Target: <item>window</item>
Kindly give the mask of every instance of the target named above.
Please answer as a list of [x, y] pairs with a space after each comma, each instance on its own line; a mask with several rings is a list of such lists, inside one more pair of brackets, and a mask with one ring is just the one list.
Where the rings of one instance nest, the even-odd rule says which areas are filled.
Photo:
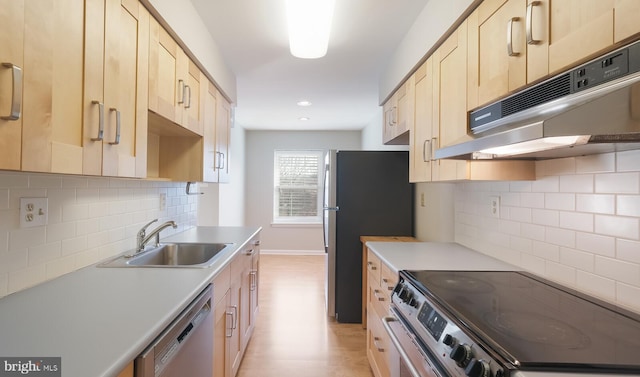
[[289, 224], [294, 223], [301, 224], [318, 224], [322, 222], [322, 201], [323, 151], [319, 150], [276, 150], [274, 158], [274, 223], [281, 224]]

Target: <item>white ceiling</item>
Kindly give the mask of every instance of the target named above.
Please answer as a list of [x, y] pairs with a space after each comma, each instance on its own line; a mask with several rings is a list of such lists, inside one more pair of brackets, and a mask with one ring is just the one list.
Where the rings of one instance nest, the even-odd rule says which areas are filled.
[[[222, 55], [237, 79], [237, 101], [235, 113], [235, 122], [250, 130], [360, 130], [379, 116], [378, 81], [396, 47], [429, 0], [336, 0], [328, 52], [324, 58], [311, 60], [294, 58], [289, 52], [284, 0], [191, 0], [216, 41]], [[297, 106], [296, 102], [303, 99], [311, 101], [314, 105], [304, 108]], [[310, 117], [308, 121], [297, 120], [303, 116]]]

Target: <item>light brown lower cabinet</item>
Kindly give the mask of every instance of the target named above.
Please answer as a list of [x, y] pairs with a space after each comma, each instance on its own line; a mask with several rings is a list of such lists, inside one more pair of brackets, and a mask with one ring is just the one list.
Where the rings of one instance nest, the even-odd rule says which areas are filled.
[[119, 373], [117, 377], [134, 377], [134, 362], [132, 361]]
[[213, 280], [214, 300], [214, 332], [213, 377], [234, 377], [237, 373], [250, 338], [253, 332], [257, 310], [257, 294], [258, 288], [257, 271], [259, 256], [259, 241], [253, 239], [244, 250], [236, 255], [229, 265], [219, 272]]

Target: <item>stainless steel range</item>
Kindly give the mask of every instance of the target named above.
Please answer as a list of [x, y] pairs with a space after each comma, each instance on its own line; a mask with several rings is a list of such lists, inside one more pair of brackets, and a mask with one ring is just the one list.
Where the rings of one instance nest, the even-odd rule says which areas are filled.
[[640, 316], [527, 273], [510, 271], [401, 271], [399, 282], [392, 294], [391, 312], [395, 315], [385, 319], [385, 326], [402, 357], [401, 375], [420, 377], [468, 376], [473, 377], [503, 377], [605, 375], [640, 375]]

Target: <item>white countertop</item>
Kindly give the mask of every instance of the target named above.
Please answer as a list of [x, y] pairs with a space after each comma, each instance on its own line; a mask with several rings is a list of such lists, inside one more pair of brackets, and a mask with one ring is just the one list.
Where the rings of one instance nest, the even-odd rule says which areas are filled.
[[170, 322], [210, 283], [217, 272], [223, 268], [245, 244], [261, 230], [256, 227], [197, 227], [162, 240], [176, 242], [234, 243], [234, 247], [217, 256], [217, 260], [210, 268], [100, 268], [93, 265], [0, 299], [0, 357], [61, 357], [63, 377], [115, 376], [153, 341]]
[[396, 272], [403, 269], [416, 270], [522, 270], [515, 266], [455, 243], [419, 242], [366, 242], [367, 247], [372, 251], [386, 264]]

